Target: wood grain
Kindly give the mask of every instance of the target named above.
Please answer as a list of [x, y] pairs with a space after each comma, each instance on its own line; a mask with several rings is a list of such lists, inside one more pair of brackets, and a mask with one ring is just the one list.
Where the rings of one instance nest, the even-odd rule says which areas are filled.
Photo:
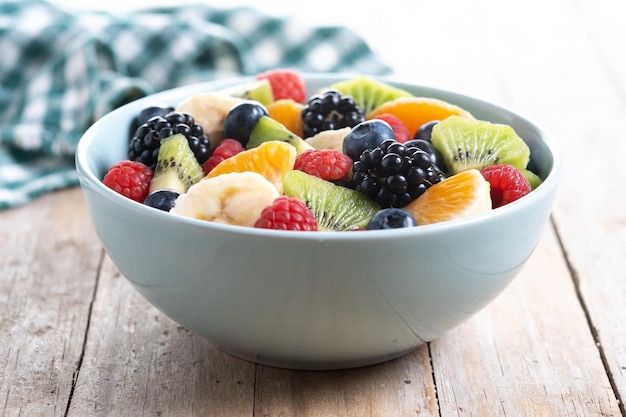
[[351, 370], [328, 372], [299, 372], [260, 366], [257, 375], [257, 385], [254, 415], [267, 416], [297, 416], [308, 417], [341, 416], [351, 417], [364, 416], [438, 416], [435, 390], [427, 345], [423, 346], [401, 358], [379, 365]]
[[97, 294], [92, 311], [92, 321], [87, 338], [85, 356], [70, 409], [70, 416], [95, 416], [118, 415], [141, 416], [251, 416], [253, 411], [255, 371], [255, 365], [219, 351], [200, 338], [192, 334], [163, 315], [138, 294], [119, 273], [107, 256], [101, 271]]
[[448, 416], [570, 416], [587, 415], [620, 416], [618, 404], [603, 366], [599, 349], [595, 343], [582, 308], [576, 303], [577, 295], [568, 269], [561, 256], [561, 248], [551, 228], [546, 233], [539, 246], [518, 278], [489, 306], [465, 324], [432, 343], [433, 361], [442, 414]]
[[[597, 7], [597, 3], [586, 1], [573, 3], [562, 1], [542, 5], [541, 12], [526, 5], [516, 8], [518, 26], [500, 21], [495, 30], [507, 30], [520, 35], [493, 38], [494, 49], [511, 48], [518, 51], [515, 62], [500, 73], [507, 75], [510, 104], [545, 127], [562, 145], [564, 157], [564, 171], [554, 212], [555, 222], [577, 293], [613, 385], [618, 388], [621, 412], [626, 415], [624, 405], [626, 386], [626, 278], [626, 264], [623, 260], [626, 246], [626, 199], [623, 192], [626, 170], [622, 157], [626, 152], [626, 143], [623, 139], [626, 131], [626, 56], [620, 52], [626, 44], [626, 29], [617, 13], [611, 7]], [[524, 32], [522, 22], [534, 19], [533, 30]], [[554, 16], [562, 16], [565, 11], [567, 19], [560, 19], [556, 30]]]
[[511, 108], [539, 123], [558, 140], [564, 151], [564, 172], [550, 227], [519, 277], [492, 304], [455, 330], [401, 358], [376, 366], [336, 372], [299, 372], [256, 365], [223, 353], [162, 315], [135, 291], [102, 253], [78, 188], [49, 194], [24, 207], [0, 212], [0, 391], [0, 416], [261, 416], [266, 417], [451, 416], [583, 416], [626, 417], [626, 262], [626, 205], [624, 197], [626, 133], [626, 30], [617, 2], [568, 1], [483, 2], [397, 0], [387, 6], [407, 13], [382, 13], [374, 8], [360, 8], [354, 26], [394, 68], [398, 78], [472, 95]]
[[3, 211], [0, 215], [0, 239], [2, 246], [0, 253], [0, 372], [0, 415], [51, 416], [64, 414], [73, 388], [73, 380], [81, 362], [83, 345], [101, 252], [101, 248], [93, 231], [79, 188], [50, 194], [21, 209]]

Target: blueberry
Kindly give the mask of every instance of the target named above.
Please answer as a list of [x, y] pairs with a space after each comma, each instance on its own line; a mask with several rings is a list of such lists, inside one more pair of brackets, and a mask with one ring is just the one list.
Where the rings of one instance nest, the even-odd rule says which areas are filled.
[[174, 110], [174, 108], [165, 106], [150, 106], [141, 110], [137, 116], [132, 119], [129, 134], [130, 132], [130, 138], [132, 138], [138, 128], [149, 120], [153, 117], [158, 116], [165, 116], [170, 112]]
[[431, 140], [431, 136], [433, 127], [439, 122], [438, 120], [434, 120], [425, 123], [418, 128], [414, 135], [414, 139], [422, 139], [430, 142]]
[[146, 122], [151, 118], [157, 116], [164, 116], [173, 111], [174, 109], [173, 107], [161, 106], [150, 106], [145, 108], [140, 112], [138, 116], [138, 121], [140, 125]]
[[224, 129], [225, 137], [237, 140], [245, 146], [249, 140], [250, 134], [260, 118], [268, 115], [266, 108], [258, 102], [251, 101], [247, 101], [239, 104], [232, 108], [227, 115], [224, 122]]
[[157, 209], [169, 212], [174, 206], [176, 200], [180, 194], [178, 192], [171, 190], [159, 190], [152, 193], [144, 200], [144, 204]]
[[413, 227], [418, 225], [413, 215], [407, 211], [399, 208], [387, 208], [378, 211], [372, 218], [365, 229], [370, 230], [391, 229]]
[[358, 161], [362, 153], [366, 150], [378, 147], [384, 140], [391, 139], [395, 140], [395, 136], [392, 129], [389, 124], [381, 120], [375, 119], [371, 119], [360, 123], [353, 128], [346, 136], [343, 141], [343, 152], [349, 156], [355, 161]]

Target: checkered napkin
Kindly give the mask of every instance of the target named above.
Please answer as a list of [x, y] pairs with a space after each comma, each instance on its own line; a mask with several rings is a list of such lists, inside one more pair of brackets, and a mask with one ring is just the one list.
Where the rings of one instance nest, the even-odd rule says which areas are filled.
[[369, 74], [388, 73], [388, 67], [381, 63], [364, 42], [350, 30], [340, 27], [307, 27], [295, 18], [279, 19], [246, 7], [220, 9], [202, 5], [194, 5], [138, 11], [124, 15], [99, 12], [69, 12], [42, 0], [0, 0], [0, 209], [20, 205], [45, 192], [78, 184], [73, 158], [77, 142], [87, 127], [104, 114], [121, 105], [151, 93], [186, 84], [237, 75], [251, 75], [270, 68], [289, 67], [311, 72], [332, 71], [351, 71]]

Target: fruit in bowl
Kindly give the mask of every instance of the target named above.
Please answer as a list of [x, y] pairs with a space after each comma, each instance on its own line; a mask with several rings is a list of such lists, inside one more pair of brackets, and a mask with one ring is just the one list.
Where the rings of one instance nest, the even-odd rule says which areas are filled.
[[541, 128], [514, 112], [477, 99], [442, 90], [384, 79], [333, 74], [299, 74], [301, 91], [291, 99], [283, 87], [277, 100], [270, 93], [274, 79], [269, 73], [262, 78], [241, 78], [177, 88], [129, 103], [96, 122], [80, 140], [76, 160], [86, 200], [97, 233], [113, 262], [145, 298], [174, 320], [232, 354], [264, 364], [302, 369], [335, 369], [373, 364], [399, 356], [459, 324], [493, 300], [514, 278], [534, 250], [549, 217], [560, 174], [560, 154], [556, 143]]

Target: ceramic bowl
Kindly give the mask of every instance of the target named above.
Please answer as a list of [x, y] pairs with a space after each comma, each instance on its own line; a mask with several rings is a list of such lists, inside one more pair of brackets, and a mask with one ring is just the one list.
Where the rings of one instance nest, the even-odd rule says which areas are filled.
[[[381, 79], [418, 95], [436, 97], [465, 108], [480, 119], [510, 124], [531, 148], [532, 162], [545, 182], [526, 197], [492, 212], [466, 219], [404, 229], [358, 232], [285, 232], [216, 224], [172, 215], [128, 200], [104, 186], [101, 181], [109, 166], [126, 157], [127, 136], [131, 118], [147, 105], [158, 103], [175, 105], [190, 95], [239, 83], [242, 78], [182, 87], [137, 100], [108, 114], [90, 127], [78, 145], [76, 163], [88, 209], [99, 238], [116, 267], [144, 297], [166, 315], [228, 353], [262, 364], [295, 369], [338, 369], [370, 365], [401, 356], [462, 323], [490, 303], [515, 278], [533, 252], [546, 226], [557, 188], [561, 166], [560, 152], [554, 139], [533, 122], [509, 110], [477, 99], [444, 90]], [[310, 93], [348, 76], [336, 75], [305, 75]]]

